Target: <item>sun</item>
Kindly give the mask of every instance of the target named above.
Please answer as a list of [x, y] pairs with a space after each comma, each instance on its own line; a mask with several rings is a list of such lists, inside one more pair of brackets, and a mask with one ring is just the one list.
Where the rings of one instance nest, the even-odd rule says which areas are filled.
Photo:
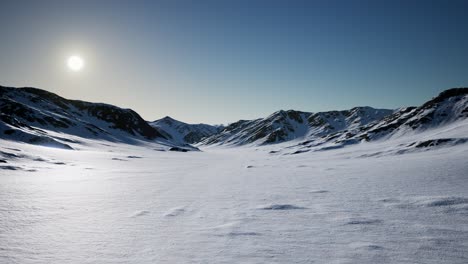
[[70, 56], [67, 60], [67, 65], [70, 70], [75, 71], [80, 71], [84, 66], [84, 61], [81, 57], [74, 55], [72, 56]]

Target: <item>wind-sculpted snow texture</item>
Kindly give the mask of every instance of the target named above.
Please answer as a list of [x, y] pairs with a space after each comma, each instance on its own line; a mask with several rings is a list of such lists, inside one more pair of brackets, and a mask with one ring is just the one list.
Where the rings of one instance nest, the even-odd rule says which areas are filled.
[[[407, 148], [414, 138], [409, 137], [404, 140], [391, 140], [351, 145], [345, 148], [294, 155], [269, 154], [278, 144], [259, 147], [207, 148], [200, 152], [160, 152], [156, 143], [140, 146], [90, 140], [80, 150], [66, 150], [0, 140], [0, 263], [101, 263], [389, 263], [466, 263], [468, 259], [468, 174], [468, 145], [447, 143], [436, 145], [422, 140], [417, 152], [396, 152]], [[465, 126], [454, 130], [438, 131], [445, 138], [461, 138], [468, 130]]]

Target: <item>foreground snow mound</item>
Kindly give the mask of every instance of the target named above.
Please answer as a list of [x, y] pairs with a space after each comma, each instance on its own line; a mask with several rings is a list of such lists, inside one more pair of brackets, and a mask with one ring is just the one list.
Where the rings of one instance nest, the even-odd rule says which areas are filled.
[[440, 198], [437, 198], [430, 200], [426, 202], [426, 205], [430, 207], [450, 206], [457, 205], [464, 205], [468, 204], [468, 198], [462, 197], [444, 197]]
[[266, 210], [293, 210], [302, 209], [306, 209], [306, 208], [294, 205], [288, 204], [270, 204], [272, 205], [268, 205], [259, 207], [259, 209]]

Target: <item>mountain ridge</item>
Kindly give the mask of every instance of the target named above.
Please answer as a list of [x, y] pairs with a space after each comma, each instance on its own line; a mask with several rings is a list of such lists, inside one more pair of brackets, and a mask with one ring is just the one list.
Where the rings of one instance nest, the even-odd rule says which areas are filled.
[[197, 146], [231, 146], [254, 145], [258, 146], [289, 142], [304, 149], [324, 144], [352, 144], [382, 139], [440, 126], [468, 117], [468, 88], [452, 88], [444, 91], [417, 107], [404, 107], [397, 109], [380, 109], [367, 106], [354, 107], [350, 109], [318, 112], [314, 113], [294, 110], [279, 110], [266, 117], [249, 120], [240, 120], [225, 126], [217, 126], [205, 124], [189, 124], [167, 116], [151, 122], [146, 121], [134, 111], [109, 104], [66, 99], [58, 95], [41, 89], [29, 87], [19, 88], [0, 86], [0, 138], [23, 141], [27, 143], [52, 145], [67, 148], [67, 138], [60, 135], [69, 134], [77, 137], [132, 143], [139, 141], [156, 141], [176, 147], [194, 149], [190, 144]]
[[50, 92], [41, 89], [29, 87], [19, 88], [0, 86], [0, 133], [2, 138], [21, 141], [32, 144], [38, 144], [71, 149], [70, 144], [74, 142], [62, 135], [67, 134], [83, 138], [100, 139], [130, 143], [136, 143], [140, 141], [152, 141], [156, 140], [162, 143], [171, 145], [164, 132], [152, 127], [134, 111], [103, 103], [94, 103], [78, 100], [69, 100]]
[[367, 106], [362, 107], [357, 107], [347, 110], [337, 110], [313, 113], [293, 110], [282, 110], [275, 112], [268, 117], [252, 120], [243, 120], [233, 123], [228, 126], [219, 134], [213, 136], [202, 141], [199, 145], [238, 145], [253, 144], [262, 145], [278, 143], [303, 138], [314, 136], [322, 136], [330, 134], [337, 131], [341, 131], [347, 128], [354, 129], [373, 121], [378, 120], [390, 114], [395, 110], [385, 109], [378, 109]]

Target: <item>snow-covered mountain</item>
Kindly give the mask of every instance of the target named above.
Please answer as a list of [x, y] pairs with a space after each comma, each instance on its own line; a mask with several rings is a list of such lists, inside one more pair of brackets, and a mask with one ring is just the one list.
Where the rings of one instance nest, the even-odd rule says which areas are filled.
[[[120, 108], [112, 105], [65, 99], [55, 94], [35, 88], [13, 88], [0, 86], [0, 138], [42, 145], [70, 148], [70, 144], [86, 139], [94, 139], [130, 143], [157, 142], [176, 148], [194, 149], [190, 144], [196, 144], [200, 146], [215, 145], [237, 146], [250, 144], [258, 146], [289, 142], [287, 145], [281, 144], [282, 148], [288, 148], [298, 153], [305, 152], [317, 147], [325, 148], [334, 148], [356, 143], [394, 138], [408, 134], [416, 134], [468, 118], [468, 88], [456, 88], [447, 90], [419, 107], [406, 107], [395, 110], [377, 109], [370, 107], [356, 107], [349, 110], [312, 113], [292, 110], [278, 111], [265, 118], [250, 120], [241, 120], [225, 127], [202, 124], [189, 124], [167, 117], [151, 122], [144, 121], [134, 110]], [[436, 142], [448, 142], [444, 139]]]
[[[468, 88], [453, 88], [445, 91], [418, 107], [406, 107], [396, 110], [391, 114], [384, 117], [360, 126], [351, 127], [330, 133], [312, 133], [303, 141], [290, 147], [297, 153], [306, 152], [318, 147], [322, 149], [338, 148], [347, 145], [355, 143], [398, 138], [407, 136], [423, 134], [425, 132], [436, 131], [442, 127], [455, 124], [455, 129], [458, 122], [468, 122]], [[427, 145], [452, 142], [463, 143], [468, 141], [468, 138], [440, 138], [436, 135], [424, 142], [413, 142], [413, 146], [429, 144]]]
[[390, 136], [399, 135], [410, 132], [421, 131], [437, 127], [459, 120], [464, 119], [468, 117], [468, 88], [452, 88], [441, 93], [421, 106], [416, 108], [404, 108], [394, 114], [389, 116], [381, 121], [364, 128], [362, 132], [356, 136], [363, 139], [370, 140]]
[[384, 109], [377, 109], [367, 106], [365, 107], [356, 107], [349, 110], [320, 112], [310, 115], [308, 119], [309, 130], [308, 137], [312, 137], [323, 136], [338, 132], [359, 130], [359, 128], [370, 123], [380, 120], [394, 112], [394, 110]]
[[416, 133], [430, 129], [436, 128], [468, 117], [468, 88], [455, 88], [444, 91], [437, 96], [418, 107], [409, 107], [403, 108], [377, 122], [370, 123], [369, 125], [361, 127], [355, 132], [345, 135], [345, 139], [352, 139], [369, 141], [391, 137], [396, 137], [410, 133]]
[[468, 88], [453, 88], [443, 92], [419, 107], [406, 107], [394, 110], [384, 109], [377, 109], [370, 107], [356, 107], [349, 110], [312, 113], [291, 110], [274, 112], [270, 117], [253, 120], [241, 120], [227, 126], [221, 132], [201, 141], [198, 145], [243, 145], [247, 144], [262, 145], [285, 142], [295, 139], [291, 146], [302, 146], [300, 152], [326, 143], [341, 146], [367, 141], [396, 137], [409, 133], [416, 133], [449, 124], [468, 117]]
[[352, 109], [341, 111], [332, 111], [313, 113], [304, 112], [292, 110], [276, 112], [266, 118], [249, 121], [242, 120], [229, 125], [219, 134], [213, 136], [202, 141], [201, 144], [210, 145], [214, 144], [241, 145], [252, 143], [259, 145], [278, 143], [296, 139], [328, 135], [339, 131], [350, 130], [354, 130], [362, 126], [382, 118], [394, 112], [393, 110], [381, 109], [376, 109], [369, 107], [356, 107]]
[[307, 118], [310, 114], [310, 113], [291, 110], [285, 111], [281, 110], [281, 111], [276, 112], [267, 117], [254, 120], [241, 120], [227, 126], [218, 134], [211, 136], [200, 143], [206, 145], [217, 144], [242, 145], [251, 143], [264, 144], [282, 142], [304, 136], [307, 132]]
[[185, 143], [191, 144], [199, 142], [203, 139], [218, 133], [223, 129], [223, 126], [216, 126], [205, 124], [188, 124], [174, 119], [168, 116], [148, 123], [153, 127], [167, 133], [166, 137], [167, 137], [176, 142]]
[[14, 88], [0, 86], [0, 138], [35, 144], [67, 148], [71, 148], [69, 144], [79, 141], [75, 138], [95, 139], [129, 143], [136, 143], [140, 141], [158, 141], [167, 145], [176, 147], [165, 134], [164, 132], [152, 127], [133, 110], [120, 108], [109, 104], [93, 103], [76, 100], [69, 100], [47, 91], [35, 88]]

